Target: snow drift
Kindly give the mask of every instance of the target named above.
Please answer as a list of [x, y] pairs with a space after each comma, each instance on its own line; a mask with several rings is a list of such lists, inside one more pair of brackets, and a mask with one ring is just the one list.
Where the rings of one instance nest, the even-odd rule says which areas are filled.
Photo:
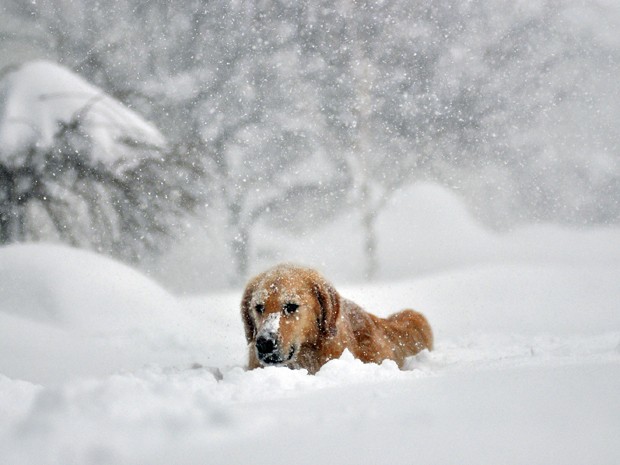
[[0, 248], [0, 332], [0, 373], [14, 377], [37, 381], [61, 381], [69, 377], [107, 374], [121, 369], [136, 369], [147, 363], [166, 360], [170, 363], [177, 363], [185, 357], [188, 362], [200, 357], [192, 350], [199, 350], [200, 328], [181, 311], [181, 306], [177, 300], [147, 278], [129, 267], [91, 252], [66, 247], [65, 246], [40, 245], [16, 245]]
[[[436, 334], [436, 349], [410, 359], [402, 372], [391, 362], [364, 365], [347, 354], [326, 364], [315, 376], [281, 367], [244, 371], [246, 348], [238, 307], [241, 291], [183, 298], [171, 295], [148, 278], [123, 265], [91, 253], [57, 246], [17, 245], [0, 249], [0, 462], [24, 465], [157, 464], [311, 463], [474, 464], [617, 464], [620, 460], [620, 310], [620, 272], [614, 232], [609, 229], [578, 233], [539, 227], [513, 235], [495, 237], [493, 247], [505, 254], [490, 260], [445, 262], [432, 273], [414, 279], [388, 280], [370, 285], [344, 285], [332, 278], [340, 293], [381, 316], [404, 307], [415, 307], [427, 315]], [[469, 244], [482, 244], [488, 232], [470, 228]], [[460, 212], [446, 212], [447, 228], [456, 229]]]

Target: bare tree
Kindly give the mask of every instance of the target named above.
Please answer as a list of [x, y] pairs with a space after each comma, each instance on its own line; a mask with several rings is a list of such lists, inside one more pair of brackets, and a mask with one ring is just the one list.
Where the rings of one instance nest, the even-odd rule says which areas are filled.
[[[208, 198], [207, 214], [226, 230], [217, 235], [228, 244], [237, 274], [243, 274], [251, 254], [253, 228], [260, 220], [293, 231], [303, 219], [281, 220], [284, 212], [294, 213], [304, 196], [330, 208], [357, 208], [365, 236], [366, 274], [370, 278], [378, 272], [376, 220], [392, 194], [405, 184], [428, 178], [455, 188], [472, 200], [483, 218], [495, 225], [530, 219], [616, 221], [619, 217], [618, 197], [617, 131], [609, 127], [606, 143], [591, 143], [583, 122], [566, 118], [577, 106], [592, 107], [595, 93], [601, 93], [597, 105], [606, 99], [593, 78], [592, 68], [617, 75], [618, 54], [596, 27], [606, 25], [609, 8], [597, 3], [546, 1], [526, 9], [512, 1], [377, 2], [358, 0], [318, 1], [211, 2], [203, 0], [182, 0], [173, 4], [135, 0], [101, 0], [94, 5], [80, 1], [44, 0], [34, 3], [6, 0], [10, 12], [37, 25], [27, 36], [45, 37], [51, 53], [127, 104], [158, 123], [178, 159], [197, 158], [206, 177], [200, 189]], [[324, 166], [322, 176], [312, 177], [311, 167]], [[341, 196], [344, 188], [349, 204], [329, 200]], [[592, 17], [592, 27], [573, 18]], [[572, 134], [580, 131], [584, 140], [576, 141]]]
[[446, 51], [449, 40], [436, 24], [426, 25], [416, 34], [416, 26], [429, 18], [429, 14], [421, 4], [405, 2], [388, 3], [342, 0], [337, 2], [324, 2], [317, 8], [313, 2], [306, 2], [303, 11], [305, 16], [301, 22], [301, 36], [304, 41], [304, 51], [316, 69], [316, 60], [321, 63], [321, 71], [316, 74], [308, 73], [308, 78], [316, 80], [320, 88], [321, 110], [326, 132], [330, 134], [334, 143], [332, 154], [350, 178], [349, 201], [360, 212], [361, 230], [364, 234], [365, 276], [371, 280], [378, 272], [376, 221], [393, 193], [404, 185], [429, 175], [431, 162], [435, 154], [433, 144], [439, 132], [435, 106], [440, 107], [433, 83], [439, 60]]
[[[592, 69], [604, 67], [608, 73], [618, 69], [618, 55], [595, 31], [576, 25], [574, 17], [596, 14], [596, 24], [605, 24], [603, 5], [548, 1], [525, 11], [513, 2], [381, 2], [342, 0], [335, 2], [303, 2], [300, 24], [303, 49], [312, 67], [306, 76], [318, 83], [325, 126], [335, 144], [334, 157], [342, 159], [352, 180], [350, 196], [353, 205], [360, 210], [361, 228], [365, 235], [366, 277], [375, 276], [378, 266], [376, 255], [377, 241], [373, 226], [384, 205], [399, 187], [424, 178], [438, 181], [478, 199], [478, 209], [495, 218], [494, 224], [537, 218], [569, 218], [568, 207], [584, 213], [596, 207], [583, 208], [573, 190], [576, 185], [586, 201], [597, 199], [598, 205], [609, 205], [609, 196], [617, 198], [618, 168], [602, 176], [600, 166], [618, 166], [606, 147], [594, 154], [583, 144], [581, 154], [564, 142], [569, 133], [581, 129], [580, 125], [563, 127], [559, 141], [550, 136], [561, 116], [586, 103], [588, 94], [592, 95]], [[488, 195], [493, 184], [501, 195]]]

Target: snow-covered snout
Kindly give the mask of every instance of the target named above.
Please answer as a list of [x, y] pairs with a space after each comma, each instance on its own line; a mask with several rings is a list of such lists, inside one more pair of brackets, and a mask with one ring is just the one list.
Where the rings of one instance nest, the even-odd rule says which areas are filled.
[[268, 314], [264, 320], [258, 331], [255, 343], [255, 348], [258, 359], [265, 364], [281, 364], [291, 359], [294, 354], [294, 346], [288, 353], [282, 353], [282, 344], [279, 332], [281, 315], [279, 312]]
[[269, 273], [265, 273], [248, 285], [242, 303], [242, 312], [249, 346], [251, 366], [284, 365], [294, 368], [298, 367], [299, 356], [303, 357], [309, 346], [315, 345], [319, 337], [322, 312], [311, 282], [301, 275], [281, 267]]
[[278, 288], [273, 287], [271, 295], [264, 299], [260, 298], [260, 293], [255, 297], [251, 311], [256, 329], [256, 335], [254, 341], [254, 350], [260, 365], [286, 365], [294, 362], [301, 345], [305, 340], [307, 335], [312, 332], [312, 328], [315, 324], [315, 317], [308, 319], [308, 314], [312, 313], [307, 304], [297, 303], [303, 300], [298, 296], [293, 297], [287, 292], [280, 292]]

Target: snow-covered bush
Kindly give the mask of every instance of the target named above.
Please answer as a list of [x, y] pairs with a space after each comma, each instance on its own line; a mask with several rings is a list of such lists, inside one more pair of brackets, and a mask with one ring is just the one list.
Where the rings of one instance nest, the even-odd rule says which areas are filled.
[[196, 202], [197, 196], [190, 191], [191, 181], [198, 172], [188, 163], [172, 155], [158, 130], [135, 113], [67, 69], [48, 61], [34, 61], [5, 75], [0, 84], [0, 243], [44, 239], [58, 239], [73, 245], [86, 247], [134, 261], [164, 245], [164, 239], [175, 231], [180, 216]]

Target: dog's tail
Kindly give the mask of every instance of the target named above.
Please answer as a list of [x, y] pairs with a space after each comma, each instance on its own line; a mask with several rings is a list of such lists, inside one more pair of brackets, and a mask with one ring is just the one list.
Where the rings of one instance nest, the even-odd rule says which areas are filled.
[[433, 333], [430, 324], [423, 314], [410, 309], [406, 309], [388, 317], [388, 321], [392, 322], [405, 330], [407, 336], [415, 340], [416, 344], [420, 351], [424, 349], [433, 350]]

